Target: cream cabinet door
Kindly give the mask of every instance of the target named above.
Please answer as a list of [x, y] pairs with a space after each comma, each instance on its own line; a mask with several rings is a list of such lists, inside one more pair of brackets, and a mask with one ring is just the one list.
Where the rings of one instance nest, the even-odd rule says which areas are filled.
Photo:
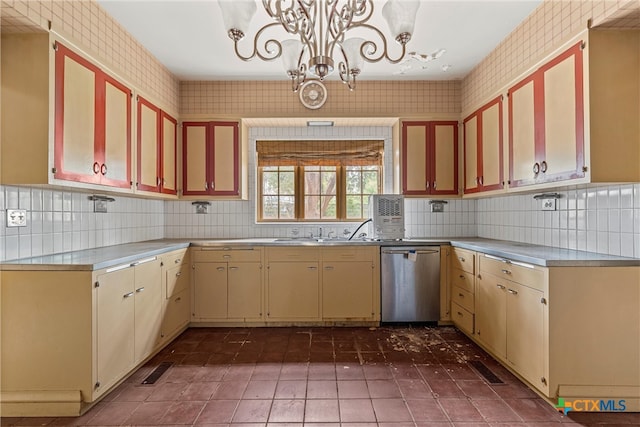
[[545, 352], [544, 337], [544, 306], [543, 299], [544, 295], [541, 291], [514, 283], [508, 283], [507, 288], [507, 296], [506, 319], [507, 323], [506, 352], [508, 362], [526, 379], [538, 387], [545, 387], [540, 381], [544, 376], [544, 356]]
[[433, 140], [432, 144], [433, 156], [431, 179], [431, 194], [458, 194], [458, 126], [457, 122], [432, 122], [432, 135]]
[[197, 319], [227, 319], [227, 263], [213, 263], [194, 263], [194, 281], [193, 306], [194, 308], [193, 317]]
[[534, 80], [530, 78], [515, 86], [509, 93], [510, 155], [509, 161], [510, 173], [510, 186], [516, 186], [532, 182], [536, 176], [534, 168], [536, 161], [536, 137]]
[[262, 265], [259, 263], [228, 263], [228, 300], [227, 314], [229, 319], [260, 319], [262, 316]]
[[238, 190], [238, 175], [237, 171], [238, 151], [238, 123], [213, 123], [213, 142], [213, 167], [211, 185], [212, 194], [237, 194]]
[[136, 188], [140, 190], [158, 192], [160, 187], [158, 169], [160, 152], [158, 147], [159, 131], [160, 110], [142, 97], [138, 97], [137, 106], [137, 119], [138, 123], [137, 132], [137, 175]]
[[472, 115], [464, 121], [464, 190], [467, 194], [478, 190], [480, 186], [479, 180], [480, 172], [478, 166], [478, 153], [479, 137], [478, 132], [479, 122], [478, 115]]
[[161, 184], [162, 192], [166, 194], [176, 194], [177, 190], [177, 123], [174, 118], [161, 111], [161, 124], [162, 146], [162, 153]]
[[153, 259], [135, 266], [135, 359], [136, 363], [141, 361], [153, 352], [159, 342], [161, 333], [162, 311], [162, 280], [160, 259]]
[[322, 317], [328, 319], [346, 319], [350, 318], [373, 319], [374, 315], [373, 302], [374, 297], [373, 284], [373, 269], [371, 261], [358, 261], [346, 262], [330, 261], [323, 264], [322, 275]]
[[135, 364], [135, 335], [134, 331], [135, 317], [135, 309], [134, 268], [125, 265], [124, 268], [98, 275], [97, 280], [96, 304], [97, 308], [96, 323], [97, 321], [96, 388], [97, 393], [108, 389], [130, 370]]
[[484, 190], [493, 190], [503, 188], [503, 141], [502, 100], [501, 97], [493, 101], [481, 112], [482, 124], [482, 147], [481, 152], [482, 168], [479, 181]]
[[302, 319], [313, 320], [320, 320], [319, 279], [318, 262], [271, 262], [268, 267], [268, 293], [267, 320], [298, 320]]
[[506, 333], [507, 329], [506, 308], [506, 284], [500, 281], [496, 278], [488, 274], [483, 274], [476, 280], [475, 309], [476, 333], [479, 341], [481, 342], [497, 356], [503, 359], [506, 357]]
[[104, 85], [104, 140], [102, 153], [98, 153], [96, 160], [102, 163], [100, 172], [102, 184], [127, 188], [131, 187], [131, 93], [128, 88], [108, 76], [104, 76], [105, 80]]
[[207, 171], [207, 123], [183, 123], [183, 190], [185, 195], [206, 195], [209, 191], [209, 187]]
[[427, 128], [426, 124], [412, 124], [408, 123], [404, 124], [403, 135], [403, 151], [402, 155], [403, 161], [403, 194], [426, 194], [430, 185], [427, 173]]

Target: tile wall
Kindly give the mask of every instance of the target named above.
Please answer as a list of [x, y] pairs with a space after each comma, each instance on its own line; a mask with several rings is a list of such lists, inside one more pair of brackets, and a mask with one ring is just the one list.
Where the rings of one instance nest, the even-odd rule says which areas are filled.
[[[26, 187], [0, 186], [0, 260], [6, 260], [64, 252], [160, 238], [164, 237], [164, 220], [165, 202], [131, 197], [114, 196], [115, 202], [108, 203], [108, 213], [93, 213], [93, 202], [88, 200], [89, 193], [85, 193]], [[19, 209], [27, 209], [27, 227], [6, 228], [6, 209]]]
[[640, 183], [635, 184], [574, 188], [561, 191], [556, 211], [541, 211], [541, 202], [533, 199], [533, 194], [481, 199], [477, 201], [477, 226], [478, 236], [600, 253], [640, 258]]
[[[207, 214], [195, 214], [195, 210], [190, 201], [167, 202], [165, 221], [167, 238], [184, 237], [188, 238], [269, 237], [291, 237], [296, 230], [299, 235], [318, 234], [321, 225], [325, 236], [331, 231], [342, 237], [345, 230], [353, 232], [357, 225], [353, 223], [317, 224], [256, 224], [255, 201], [255, 140], [313, 139], [317, 138], [340, 139], [385, 139], [385, 170], [389, 171], [393, 170], [393, 164], [391, 142], [391, 128], [387, 127], [280, 128], [275, 127], [265, 128], [255, 127], [250, 129], [249, 142], [249, 201], [229, 201], [213, 202]], [[476, 236], [475, 216], [476, 200], [455, 200], [447, 204], [444, 213], [430, 213], [428, 199], [405, 199], [406, 219], [406, 235], [411, 237], [471, 236]], [[391, 192], [393, 187], [393, 178], [391, 173], [386, 173], [384, 180], [385, 192]]]

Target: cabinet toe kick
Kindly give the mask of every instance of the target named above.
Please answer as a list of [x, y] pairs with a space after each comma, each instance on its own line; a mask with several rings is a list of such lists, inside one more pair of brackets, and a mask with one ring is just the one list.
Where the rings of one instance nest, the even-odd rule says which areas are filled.
[[0, 394], [0, 411], [3, 417], [19, 417], [28, 414], [31, 416], [78, 416], [81, 414], [82, 402], [82, 395], [80, 390], [45, 390], [37, 391], [2, 391]]

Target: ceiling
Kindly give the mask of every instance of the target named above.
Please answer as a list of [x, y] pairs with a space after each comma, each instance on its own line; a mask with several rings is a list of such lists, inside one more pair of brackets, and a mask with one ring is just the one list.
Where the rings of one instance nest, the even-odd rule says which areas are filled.
[[[237, 58], [234, 53], [232, 41], [226, 36], [217, 0], [98, 0], [102, 7], [108, 12], [180, 80], [286, 80], [280, 60], [265, 62], [256, 59], [247, 63]], [[366, 63], [359, 78], [369, 80], [449, 80], [462, 79], [540, 4], [542, 0], [447, 0], [441, 1], [421, 0], [414, 33], [406, 51], [424, 55], [444, 49], [445, 53], [437, 59], [427, 62], [411, 59], [395, 65], [386, 62]], [[247, 37], [241, 41], [240, 50], [245, 53], [253, 48], [253, 35], [263, 25], [269, 22], [266, 14], [262, 15], [258, 3], [258, 11], [254, 17]], [[374, 0], [375, 10], [371, 23], [387, 31], [386, 24], [379, 14], [385, 1]], [[395, 41], [389, 41], [390, 56], [397, 56], [400, 51]], [[292, 38], [282, 30], [282, 39]], [[330, 79], [337, 79], [335, 71]], [[443, 66], [450, 67], [443, 72]]]

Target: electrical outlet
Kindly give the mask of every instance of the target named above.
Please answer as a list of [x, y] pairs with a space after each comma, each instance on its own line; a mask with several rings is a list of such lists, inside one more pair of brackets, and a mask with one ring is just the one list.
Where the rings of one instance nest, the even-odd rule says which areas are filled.
[[437, 213], [441, 213], [444, 212], [444, 203], [440, 202], [432, 202], [430, 206], [431, 206], [431, 212]]
[[7, 227], [25, 227], [27, 224], [27, 217], [26, 210], [20, 209], [7, 209]]
[[97, 213], [106, 213], [108, 212], [107, 207], [107, 201], [105, 200], [101, 200], [95, 199], [94, 202], [94, 212]]
[[547, 198], [549, 199], [541, 199], [542, 205], [542, 210], [545, 211], [554, 211], [556, 210], [556, 206], [557, 200], [552, 198]]

